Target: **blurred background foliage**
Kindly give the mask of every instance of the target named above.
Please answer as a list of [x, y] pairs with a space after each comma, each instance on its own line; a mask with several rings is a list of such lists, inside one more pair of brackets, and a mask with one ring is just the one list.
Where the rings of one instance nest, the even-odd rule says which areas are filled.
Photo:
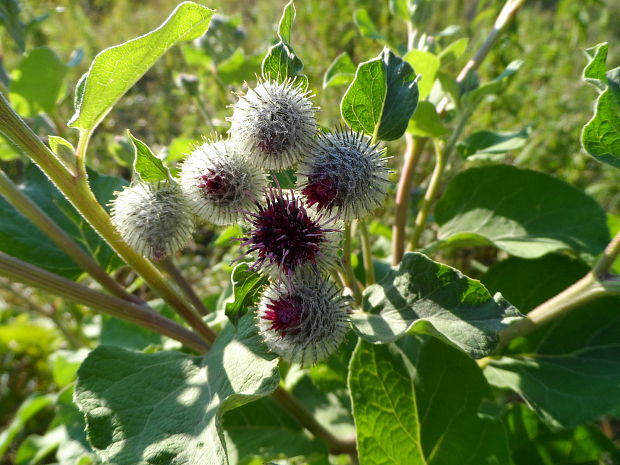
[[[579, 140], [582, 126], [591, 118], [596, 91], [582, 80], [584, 49], [605, 41], [610, 42], [609, 69], [620, 65], [620, 2], [613, 0], [529, 0], [479, 70], [481, 82], [496, 78], [514, 59], [525, 62], [505, 91], [486, 100], [475, 113], [463, 137], [481, 130], [530, 132], [524, 143], [506, 155], [505, 161], [522, 167], [540, 170], [568, 181], [596, 198], [608, 212], [617, 214], [620, 207], [620, 176], [582, 152]], [[132, 88], [100, 126], [91, 142], [89, 162], [98, 171], [128, 178], [134, 151], [125, 134], [128, 129], [174, 167], [205, 135], [225, 133], [234, 92], [243, 92], [244, 81], [253, 82], [266, 49], [274, 42], [276, 25], [286, 1], [215, 0], [201, 3], [216, 9], [221, 18], [214, 20], [208, 37], [197, 43], [186, 43], [172, 49]], [[1, 46], [0, 88], [42, 138], [54, 133], [75, 144], [78, 133], [65, 125], [73, 113], [73, 88], [99, 51], [150, 31], [164, 20], [178, 0], [149, 0], [142, 2], [111, 0], [26, 1], [0, 0]], [[82, 309], [56, 299], [0, 282], [0, 430], [15, 425], [16, 410], [30, 396], [69, 387], [81, 355], [77, 348], [91, 346], [104, 337], [122, 339], [128, 328], [108, 323]], [[355, 65], [376, 56], [384, 43], [396, 47], [407, 40], [406, 24], [391, 15], [387, 0], [305, 0], [296, 2], [297, 17], [292, 40], [297, 54], [301, 57], [320, 111], [319, 124], [329, 128], [341, 123], [339, 105], [346, 86], [323, 87], [324, 74], [337, 56], [346, 51]], [[503, 2], [499, 0], [435, 0], [435, 12], [424, 28], [442, 48], [461, 38], [470, 38], [465, 52], [447, 66], [454, 77], [485, 38]], [[198, 286], [208, 303], [215, 304], [230, 272], [230, 262], [238, 253], [236, 246], [226, 251], [216, 247], [239, 234], [232, 230], [214, 232], [206, 227], [198, 233], [196, 243], [183, 258], [188, 275], [206, 280]], [[47, 403], [38, 400], [36, 415], [24, 415], [22, 424], [13, 430], [15, 437], [45, 432], [59, 417]], [[0, 166], [18, 181], [23, 175], [26, 161], [0, 138]], [[360, 7], [367, 11], [377, 30], [362, 36], [353, 18]], [[377, 237], [375, 249], [385, 248], [384, 257], [388, 252], [390, 231], [376, 221], [370, 228]], [[430, 151], [420, 164], [414, 179], [419, 184], [433, 171]], [[394, 170], [399, 171], [403, 139], [388, 144]], [[122, 268], [117, 276], [139, 291], [141, 281]], [[16, 451], [2, 453], [4, 437], [0, 436], [0, 465], [14, 463]], [[160, 343], [142, 332], [140, 347]], [[35, 96], [30, 78], [42, 83]], [[209, 273], [204, 274], [207, 257], [210, 263]], [[79, 450], [80, 438], [73, 445]]]

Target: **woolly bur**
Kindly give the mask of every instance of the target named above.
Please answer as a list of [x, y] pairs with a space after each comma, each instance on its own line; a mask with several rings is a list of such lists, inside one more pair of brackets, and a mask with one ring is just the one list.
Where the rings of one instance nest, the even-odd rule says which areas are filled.
[[286, 169], [299, 161], [311, 149], [316, 131], [315, 113], [317, 109], [313, 107], [310, 99], [311, 93], [303, 90], [301, 85], [289, 80], [280, 83], [266, 80], [259, 83], [254, 89], [250, 89], [244, 96], [240, 96], [238, 101], [233, 107], [233, 114], [230, 119], [231, 125], [229, 132], [232, 139], [239, 144], [241, 150], [249, 153], [251, 162], [264, 169], [271, 170]]
[[265, 204], [256, 203], [257, 212], [247, 212], [246, 219], [250, 227], [245, 237], [241, 238], [241, 244], [249, 247], [247, 254], [256, 257], [252, 269], [261, 269], [270, 275], [287, 276], [301, 269], [310, 269], [314, 271], [326, 271], [335, 266], [338, 260], [338, 229], [334, 228], [334, 224], [306, 207], [303, 202], [293, 191], [285, 192], [278, 188], [265, 189]]
[[247, 158], [228, 139], [204, 144], [194, 150], [184, 162], [180, 176], [180, 185], [194, 212], [200, 219], [219, 225], [231, 224], [237, 221], [241, 215], [240, 211], [251, 210], [257, 197], [259, 197], [265, 184], [265, 179], [260, 170], [248, 162]]
[[178, 251], [190, 241], [194, 230], [194, 221], [189, 205], [185, 199], [178, 185], [170, 182], [150, 183], [141, 182], [128, 187], [118, 193], [112, 204], [112, 221], [125, 241], [138, 252], [144, 256], [156, 260], [160, 260]]
[[257, 324], [261, 336], [268, 348], [289, 362], [305, 364], [316, 363], [326, 358], [335, 351], [344, 339], [349, 327], [349, 307], [346, 299], [330, 281], [314, 273], [300, 273], [283, 283], [272, 284], [267, 288], [258, 306], [257, 313]]
[[302, 193], [305, 197], [308, 205], [314, 206], [320, 211], [326, 211], [345, 221], [362, 218], [383, 204], [389, 185], [389, 170], [381, 151], [377, 150], [377, 145], [372, 145], [369, 138], [360, 133], [347, 130], [322, 135], [308, 157], [303, 162], [299, 170], [305, 179], [302, 183]]

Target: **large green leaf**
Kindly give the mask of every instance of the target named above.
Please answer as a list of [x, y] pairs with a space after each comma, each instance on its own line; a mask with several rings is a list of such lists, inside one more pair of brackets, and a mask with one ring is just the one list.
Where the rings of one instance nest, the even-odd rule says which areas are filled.
[[325, 445], [317, 439], [310, 439], [304, 432], [303, 428], [289, 413], [270, 398], [263, 398], [226, 413], [223, 419], [223, 426], [226, 438], [226, 444], [230, 462], [239, 465], [247, 464], [254, 459], [260, 459], [262, 463], [269, 460], [299, 457], [309, 457], [317, 455], [326, 455], [327, 451]]
[[406, 253], [398, 269], [386, 276], [381, 283], [370, 286], [364, 292], [363, 307], [366, 313], [353, 314], [351, 320], [356, 331], [366, 340], [373, 343], [388, 343], [398, 339], [407, 333], [432, 335], [458, 348], [473, 357], [480, 358], [492, 352], [497, 344], [499, 331], [522, 315], [499, 294], [492, 296], [480, 282], [469, 278], [454, 268], [438, 263], [419, 253]]
[[[502, 358], [491, 361], [485, 370], [485, 375], [492, 384], [517, 391], [543, 419], [551, 424], [572, 427], [592, 420], [620, 406], [620, 315], [618, 311], [620, 299], [613, 297], [598, 300], [579, 307], [525, 337], [513, 340]], [[565, 256], [551, 255], [535, 260], [526, 260], [513, 257], [492, 267], [483, 278], [491, 288], [502, 291], [508, 298], [512, 297], [526, 309], [530, 309], [547, 300], [583, 276], [589, 270], [586, 266]]]
[[489, 131], [485, 130], [476, 132], [465, 139], [457, 145], [458, 152], [464, 158], [468, 158], [478, 156], [504, 154], [508, 152], [522, 148], [526, 143], [530, 133], [530, 128], [525, 128], [519, 131]]
[[611, 441], [597, 427], [583, 425], [573, 429], [551, 429], [539, 420], [535, 413], [522, 404], [513, 404], [503, 418], [508, 436], [512, 458], [515, 465], [597, 465], [603, 463], [617, 463], [620, 459], [618, 450]]
[[401, 58], [394, 54], [386, 47], [377, 57], [359, 65], [356, 72], [354, 80], [347, 90], [341, 102], [341, 113], [343, 118], [352, 129], [373, 135], [377, 140], [395, 140], [402, 136], [407, 127], [408, 122], [416, 108], [419, 94], [417, 84], [415, 80], [416, 74], [412, 67]]
[[117, 465], [155, 464], [220, 465], [228, 463], [220, 418], [227, 411], [269, 394], [277, 387], [279, 379], [276, 357], [269, 355], [257, 336], [251, 315], [249, 315], [241, 321], [237, 331], [230, 325], [221, 333], [208, 353], [202, 357], [192, 357], [179, 352], [162, 352], [146, 354], [109, 346], [99, 346], [88, 357], [79, 370], [75, 398], [80, 409], [85, 415], [89, 441], [104, 460]]
[[554, 251], [571, 250], [588, 258], [592, 258], [601, 252], [610, 239], [604, 211], [594, 200], [581, 191], [558, 179], [539, 172], [521, 169], [505, 165], [496, 165], [469, 169], [454, 177], [436, 206], [435, 218], [440, 227], [439, 232], [440, 246], [451, 246], [481, 244], [491, 244], [513, 255], [528, 258], [535, 258]]
[[596, 86], [602, 91], [597, 101], [594, 117], [584, 126], [582, 133], [582, 143], [584, 148], [588, 153], [601, 162], [620, 168], [620, 68], [616, 68], [607, 72], [605, 66], [608, 50], [607, 42], [586, 50], [591, 60], [584, 71], [584, 78]]
[[361, 340], [354, 353], [350, 368], [349, 382], [357, 431], [360, 464], [411, 465], [511, 464], [505, 433], [499, 421], [481, 417], [478, 412], [482, 399], [491, 397], [490, 388], [475, 363], [463, 354], [432, 338], [421, 339], [412, 337], [399, 341], [399, 345], [372, 345]]
[[12, 105], [19, 114], [25, 117], [34, 117], [40, 113], [50, 113], [54, 111], [57, 102], [63, 91], [63, 82], [69, 68], [59, 58], [52, 50], [46, 47], [39, 47], [28, 51], [11, 74], [11, 80], [9, 88], [9, 98]]
[[194, 40], [204, 34], [208, 27], [214, 11], [192, 2], [184, 2], [179, 4], [167, 19], [156, 29], [144, 35], [119, 45], [108, 48], [97, 55], [93, 61], [88, 72], [76, 91], [77, 99], [76, 111], [69, 123], [71, 127], [87, 130], [93, 130], [115, 104], [166, 51], [177, 42]]
[[[43, 233], [2, 198], [0, 196], [0, 250], [10, 255], [71, 279], [75, 279], [84, 272]], [[23, 191], [64, 230], [87, 251], [92, 254], [103, 268], [111, 270], [119, 266], [123, 263], [104, 241], [89, 226], [36, 166], [28, 165], [25, 170], [25, 183], [22, 187]], [[113, 192], [120, 189], [125, 183], [123, 179], [101, 175], [93, 171], [89, 171], [90, 184], [98, 199], [105, 206], [113, 197]]]
[[419, 90], [419, 99], [424, 100], [429, 96], [434, 84], [437, 72], [440, 66], [440, 61], [437, 56], [430, 52], [417, 49], [413, 49], [402, 58], [409, 63], [416, 71], [421, 76], [418, 84]]

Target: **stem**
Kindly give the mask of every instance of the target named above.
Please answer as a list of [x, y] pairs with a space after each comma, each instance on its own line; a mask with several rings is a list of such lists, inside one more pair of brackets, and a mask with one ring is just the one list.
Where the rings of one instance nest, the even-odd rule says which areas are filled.
[[401, 261], [405, 248], [406, 226], [409, 204], [409, 196], [411, 188], [412, 179], [417, 163], [426, 143], [427, 139], [423, 138], [413, 137], [410, 133], [405, 133], [406, 147], [403, 167], [398, 185], [395, 203], [395, 218], [392, 230], [392, 266], [397, 266]]
[[307, 429], [316, 437], [326, 442], [328, 446], [330, 454], [338, 455], [339, 454], [356, 454], [356, 446], [355, 439], [348, 440], [344, 440], [337, 438], [322, 426], [306, 408], [294, 397], [280, 386], [272, 394], [274, 399], [289, 412]]
[[43, 232], [62, 250], [106, 289], [117, 297], [140, 304], [143, 302], [129, 293], [100, 267], [78, 244], [26, 195], [12, 181], [4, 172], [0, 169], [0, 194], [23, 215]]
[[411, 239], [409, 248], [413, 250], [417, 248], [423, 230], [425, 226], [432, 202], [433, 202], [439, 189], [440, 181], [446, 166], [446, 153], [440, 146], [438, 139], [433, 139], [436, 157], [436, 164], [423, 199], [420, 209], [416, 218], [414, 228]]
[[598, 279], [602, 279], [606, 278], [609, 274], [612, 266], [620, 253], [620, 231], [607, 246], [601, 257], [595, 266], [592, 272]]
[[160, 269], [169, 275], [174, 281], [185, 295], [192, 303], [195, 309], [203, 316], [209, 314], [209, 310], [204, 305], [202, 301], [195, 291], [193, 286], [191, 284], [183, 275], [180, 270], [176, 267], [172, 258], [171, 257], [167, 257], [158, 263]]
[[101, 293], [67, 279], [59, 276], [0, 252], [0, 275], [20, 283], [32, 286], [94, 309], [142, 326], [160, 334], [170, 337], [201, 353], [207, 350], [209, 345], [197, 335], [176, 323], [151, 310], [112, 296]]
[[369, 234], [365, 220], [361, 219], [359, 221], [360, 230], [362, 250], [365, 273], [366, 278], [365, 282], [366, 286], [368, 286], [375, 283], [375, 278], [374, 267], [370, 242]]
[[581, 279], [566, 289], [529, 312], [525, 318], [519, 320], [505, 328], [500, 333], [500, 346], [504, 346], [511, 340], [517, 337], [523, 336], [574, 308], [609, 293], [603, 284], [596, 280], [594, 275], [591, 271]]
[[[491, 31], [484, 42], [480, 47], [472, 58], [465, 65], [457, 77], [456, 82], [460, 83], [464, 81], [468, 74], [476, 70], [484, 60], [491, 49], [501, 34], [515, 17], [518, 11], [524, 4], [526, 0], [507, 0], [497, 18]], [[445, 114], [446, 108], [449, 101], [448, 97], [444, 97], [437, 106], [437, 111], [439, 115]]]
[[343, 244], [343, 256], [342, 260], [344, 269], [347, 286], [350, 288], [357, 303], [361, 305], [362, 299], [362, 295], [357, 282], [351, 263], [351, 223], [347, 220], [343, 233], [344, 237]]
[[18, 292], [10, 286], [10, 282], [4, 283], [5, 282], [0, 281], [0, 287], [6, 292], [10, 293], [12, 297], [21, 302], [24, 306], [24, 311], [30, 311], [47, 318], [50, 318], [59, 331], [64, 335], [68, 343], [72, 348], [76, 349], [85, 345], [79, 338], [68, 329], [63, 321], [58, 316], [55, 309], [49, 312], [46, 311], [33, 302], [23, 293]]
[[504, 346], [511, 340], [517, 337], [523, 336], [572, 309], [597, 298], [608, 295], [620, 295], [620, 276], [610, 275], [610, 269], [615, 259], [620, 253], [620, 231], [608, 245], [603, 254], [592, 270], [581, 279], [566, 289], [529, 312], [525, 318], [517, 321], [504, 329], [500, 333], [500, 346]]
[[57, 158], [39, 139], [19, 116], [12, 109], [4, 96], [0, 93], [0, 131], [38, 165], [98, 234], [102, 237], [123, 260], [130, 266], [201, 335], [208, 341], [212, 342], [216, 335], [202, 320], [198, 314], [183, 300], [152, 263], [133, 250], [122, 238], [112, 223], [108, 214], [98, 202], [89, 186], [84, 163], [85, 153], [91, 133], [90, 131], [82, 131], [76, 152], [78, 172], [76, 177], [69, 174]]

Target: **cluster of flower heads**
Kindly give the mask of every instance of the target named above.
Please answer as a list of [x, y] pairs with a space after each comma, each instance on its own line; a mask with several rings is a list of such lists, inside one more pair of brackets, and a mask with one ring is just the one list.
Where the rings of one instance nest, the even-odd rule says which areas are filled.
[[[310, 92], [291, 79], [283, 82], [263, 81], [240, 98], [233, 108], [228, 139], [205, 142], [194, 150], [183, 163], [178, 184], [172, 180], [155, 184], [137, 183], [119, 193], [113, 205], [112, 218], [123, 238], [138, 251], [149, 258], [158, 260], [177, 251], [190, 240], [196, 218], [219, 225], [243, 223], [248, 231], [239, 241], [249, 248], [243, 256], [254, 257], [253, 269], [269, 274], [271, 281], [258, 305], [257, 326], [268, 347], [287, 360], [304, 364], [322, 360], [334, 351], [343, 339], [348, 327], [348, 304], [333, 284], [324, 276], [338, 264], [340, 222], [363, 217], [380, 206], [387, 192], [389, 171], [381, 151], [364, 135], [346, 129], [324, 134], [318, 132]], [[275, 177], [270, 185], [266, 170], [283, 170], [299, 165], [300, 190], [282, 190]]]

